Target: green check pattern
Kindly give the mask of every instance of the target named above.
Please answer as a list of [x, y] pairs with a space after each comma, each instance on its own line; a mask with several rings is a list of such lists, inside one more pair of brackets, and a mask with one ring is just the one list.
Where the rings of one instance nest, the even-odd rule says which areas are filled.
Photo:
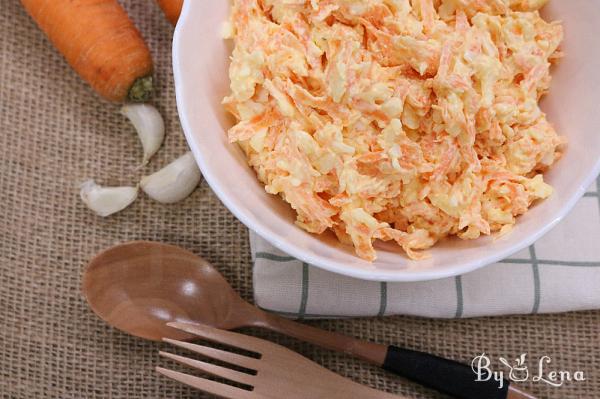
[[254, 291], [256, 303], [262, 308], [293, 318], [317, 318], [379, 316], [399, 314], [444, 318], [456, 318], [516, 314], [552, 313], [600, 308], [600, 176], [569, 215], [555, 228], [532, 246], [507, 259], [463, 276], [433, 281], [409, 283], [392, 283], [365, 281], [330, 273], [297, 260], [283, 253], [252, 232], [250, 236], [254, 266]]

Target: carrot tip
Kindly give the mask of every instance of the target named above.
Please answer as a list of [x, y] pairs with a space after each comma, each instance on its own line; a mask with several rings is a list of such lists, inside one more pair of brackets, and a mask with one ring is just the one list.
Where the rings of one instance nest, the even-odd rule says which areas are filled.
[[138, 78], [134, 83], [129, 91], [128, 96], [128, 100], [135, 102], [144, 102], [148, 100], [151, 96], [153, 92], [153, 80], [152, 76], [145, 76], [147, 77]]

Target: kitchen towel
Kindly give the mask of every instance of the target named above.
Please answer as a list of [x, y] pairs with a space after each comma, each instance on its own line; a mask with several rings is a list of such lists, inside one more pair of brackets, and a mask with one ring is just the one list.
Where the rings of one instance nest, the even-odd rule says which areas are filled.
[[600, 177], [562, 222], [533, 245], [500, 262], [461, 276], [425, 282], [393, 283], [365, 281], [331, 273], [289, 257], [251, 231], [250, 238], [254, 267], [253, 273], [255, 302], [262, 308], [295, 318], [350, 317], [395, 315], [399, 314], [441, 318], [454, 318], [521, 314], [552, 313], [600, 308]]

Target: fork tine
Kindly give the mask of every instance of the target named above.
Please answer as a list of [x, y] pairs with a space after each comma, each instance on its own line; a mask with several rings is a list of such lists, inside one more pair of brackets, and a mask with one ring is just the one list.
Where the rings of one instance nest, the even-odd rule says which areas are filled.
[[259, 354], [266, 349], [265, 344], [263, 341], [257, 338], [232, 332], [221, 330], [203, 325], [177, 322], [166, 323], [168, 326], [174, 328], [196, 335], [210, 341], [248, 350]]
[[203, 378], [190, 375], [159, 367], [155, 367], [158, 373], [174, 380], [219, 397], [233, 399], [257, 399], [256, 395], [250, 391], [213, 381]]
[[260, 363], [257, 359], [213, 348], [192, 343], [163, 338], [163, 341], [171, 344], [191, 351], [213, 359], [222, 361], [229, 364], [243, 367], [252, 370], [258, 370]]
[[213, 375], [215, 376], [224, 378], [234, 382], [245, 384], [251, 386], [253, 385], [253, 375], [248, 374], [202, 361], [192, 359], [166, 352], [161, 351], [158, 353], [162, 356], [191, 367]]

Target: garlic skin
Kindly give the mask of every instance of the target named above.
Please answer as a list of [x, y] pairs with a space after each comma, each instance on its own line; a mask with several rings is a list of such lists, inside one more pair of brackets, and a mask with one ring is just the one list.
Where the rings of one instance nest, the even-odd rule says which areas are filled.
[[201, 174], [197, 165], [191, 152], [187, 153], [153, 174], [141, 179], [140, 186], [147, 195], [156, 201], [167, 204], [178, 202], [186, 198], [192, 193], [199, 183], [201, 179]]
[[100, 216], [106, 217], [124, 209], [136, 200], [138, 193], [138, 187], [103, 187], [95, 183], [95, 180], [89, 180], [80, 185], [80, 195], [82, 200], [86, 205], [90, 209]]
[[146, 104], [126, 104], [121, 109], [121, 114], [127, 117], [136, 129], [143, 148], [144, 153], [142, 165], [146, 165], [151, 157], [156, 153], [162, 144], [165, 136], [165, 127], [163, 118], [154, 106]]

